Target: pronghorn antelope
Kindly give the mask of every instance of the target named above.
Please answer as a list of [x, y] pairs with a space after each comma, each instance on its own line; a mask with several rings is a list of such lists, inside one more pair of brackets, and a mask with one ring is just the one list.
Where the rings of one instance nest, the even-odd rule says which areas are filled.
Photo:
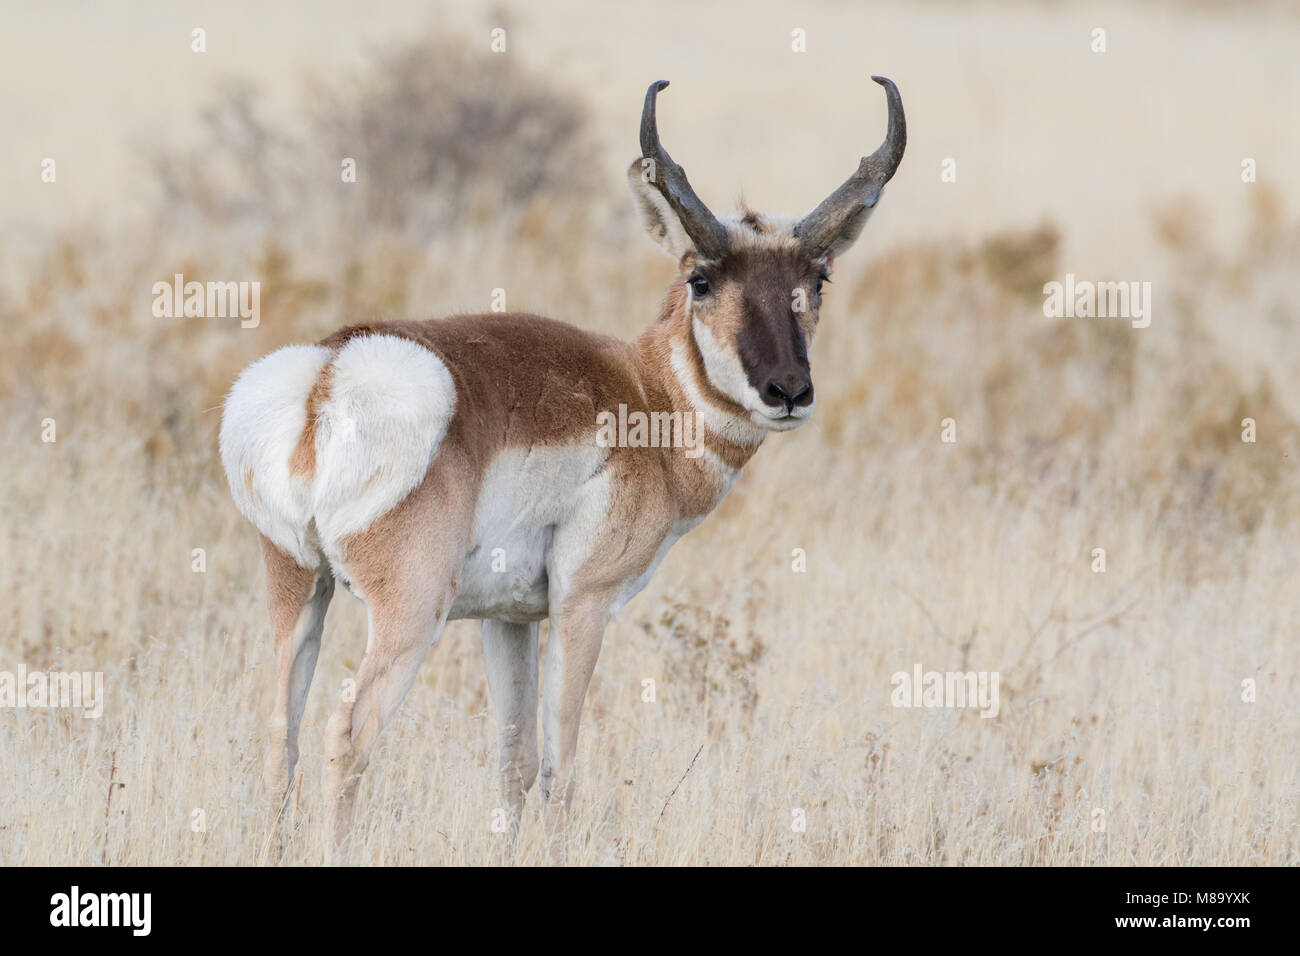
[[[376, 742], [448, 619], [482, 618], [484, 655], [499, 734], [502, 799], [516, 821], [539, 771], [546, 806], [569, 807], [581, 710], [609, 618], [642, 589], [669, 547], [718, 505], [768, 433], [792, 430], [808, 419], [815, 405], [808, 353], [832, 260], [855, 241], [905, 152], [905, 120], [899, 92], [890, 80], [874, 76], [888, 94], [888, 136], [851, 177], [802, 220], [776, 219], [747, 210], [732, 219], [715, 218], [658, 141], [655, 105], [665, 80], [648, 87], [640, 127], [641, 154], [627, 174], [646, 229], [679, 264], [657, 320], [630, 344], [530, 314], [492, 314], [348, 326], [315, 345], [286, 346], [244, 370], [225, 402], [220, 438], [222, 460], [236, 505], [261, 533], [278, 676], [265, 774], [277, 817], [293, 780], [300, 721], [319, 651], [323, 620], [337, 580], [366, 603], [370, 633], [350, 698], [329, 719], [323, 784], [335, 849], [345, 852], [359, 780]], [[704, 452], [689, 456], [672, 447], [610, 447], [596, 440], [598, 419], [622, 406], [645, 414], [694, 415]], [[541, 713], [544, 746], [538, 759], [538, 621], [551, 618]]]

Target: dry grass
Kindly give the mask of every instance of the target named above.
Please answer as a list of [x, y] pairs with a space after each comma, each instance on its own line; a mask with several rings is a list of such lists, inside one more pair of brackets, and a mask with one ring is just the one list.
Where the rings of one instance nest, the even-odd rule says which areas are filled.
[[[722, 508], [674, 550], [650, 585], [610, 628], [586, 706], [572, 862], [586, 864], [1297, 864], [1300, 576], [1294, 556], [1300, 521], [1300, 396], [1296, 351], [1300, 224], [1281, 189], [1258, 185], [1240, 242], [1226, 249], [1197, 237], [1203, 210], [1182, 193], [1164, 195], [1134, 222], [1155, 237], [1140, 274], [1161, 289], [1151, 329], [1107, 319], [1044, 319], [1041, 282], [1081, 267], [1070, 219], [1026, 217], [1017, 229], [856, 249], [834, 275], [813, 356], [820, 405], [810, 427], [768, 441]], [[262, 859], [262, 739], [273, 684], [256, 537], [230, 503], [215, 454], [219, 402], [240, 367], [280, 344], [314, 339], [361, 314], [431, 314], [486, 306], [488, 289], [505, 286], [512, 308], [539, 310], [626, 336], [651, 319], [670, 272], [629, 223], [574, 203], [535, 198], [512, 221], [414, 245], [391, 232], [345, 237], [142, 229], [130, 236], [79, 232], [7, 257], [0, 297], [6, 356], [0, 371], [4, 520], [0, 528], [0, 668], [103, 670], [108, 699], [102, 720], [28, 711], [0, 711], [0, 864], [248, 864]], [[360, 790], [356, 855], [360, 862], [476, 864], [503, 860], [504, 836], [492, 832], [496, 744], [475, 624], [450, 625], [380, 745]], [[365, 623], [360, 603], [343, 593], [334, 601], [303, 734], [298, 828], [289, 862], [321, 859], [320, 743], [334, 694], [359, 663]], [[150, 284], [179, 270], [189, 278], [260, 279], [263, 323], [253, 331], [225, 319], [156, 320], [149, 313]], [[924, 668], [1001, 672], [1000, 715], [891, 707], [891, 674]], [[534, 793], [518, 859], [543, 860]], [[1258, 421], [1258, 443], [1240, 441], [1242, 417]], [[957, 444], [939, 441], [943, 418], [957, 420]], [[1094, 547], [1107, 549], [1107, 573], [1090, 570]], [[42, 419], [56, 420], [57, 443], [40, 442]], [[792, 549], [807, 551], [807, 573], [792, 572]], [[1258, 702], [1240, 700], [1246, 678], [1258, 682]], [[205, 549], [206, 573], [191, 571], [193, 548]], [[206, 832], [190, 829], [194, 809], [206, 812]], [[644, 679], [656, 681], [656, 701], [642, 701]], [[806, 832], [791, 830], [794, 810], [806, 812]]]

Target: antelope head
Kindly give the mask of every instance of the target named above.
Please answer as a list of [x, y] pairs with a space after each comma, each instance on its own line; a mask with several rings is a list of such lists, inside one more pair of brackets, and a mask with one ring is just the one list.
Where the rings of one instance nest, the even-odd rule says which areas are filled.
[[745, 410], [753, 424], [770, 431], [792, 430], [809, 418], [815, 402], [808, 352], [817, 324], [823, 284], [828, 281], [835, 256], [852, 246], [901, 161], [907, 137], [900, 95], [892, 80], [872, 77], [885, 88], [888, 104], [888, 132], [879, 149], [862, 159], [856, 172], [806, 216], [798, 220], [769, 217], [745, 209], [736, 217], [719, 220], [695, 194], [682, 167], [674, 163], [659, 141], [655, 100], [668, 81], [656, 81], [647, 90], [640, 127], [641, 156], [629, 168], [628, 179], [648, 233], [678, 262], [679, 271], [669, 292], [683, 308], [712, 386]]

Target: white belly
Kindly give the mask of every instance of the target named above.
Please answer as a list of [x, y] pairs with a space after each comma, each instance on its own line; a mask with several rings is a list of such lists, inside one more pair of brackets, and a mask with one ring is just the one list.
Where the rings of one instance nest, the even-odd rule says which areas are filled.
[[479, 496], [472, 546], [462, 568], [459, 591], [450, 611], [450, 618], [492, 618], [517, 622], [536, 621], [549, 615], [549, 568], [555, 528], [570, 518], [587, 482], [602, 466], [608, 451], [592, 444], [503, 451], [489, 466]]

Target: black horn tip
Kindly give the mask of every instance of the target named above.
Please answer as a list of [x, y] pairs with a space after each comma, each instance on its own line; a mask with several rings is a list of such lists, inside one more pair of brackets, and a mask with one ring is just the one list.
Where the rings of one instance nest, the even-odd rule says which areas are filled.
[[878, 75], [873, 75], [871, 79], [884, 87], [888, 90], [892, 89], [892, 90], [896, 91], [896, 87], [892, 80], [886, 77]]
[[652, 82], [647, 89], [642, 114], [640, 133], [640, 140], [642, 151], [644, 157], [653, 157], [661, 148], [658, 141], [656, 114], [657, 95], [664, 88], [668, 86], [668, 81], [664, 80]]

